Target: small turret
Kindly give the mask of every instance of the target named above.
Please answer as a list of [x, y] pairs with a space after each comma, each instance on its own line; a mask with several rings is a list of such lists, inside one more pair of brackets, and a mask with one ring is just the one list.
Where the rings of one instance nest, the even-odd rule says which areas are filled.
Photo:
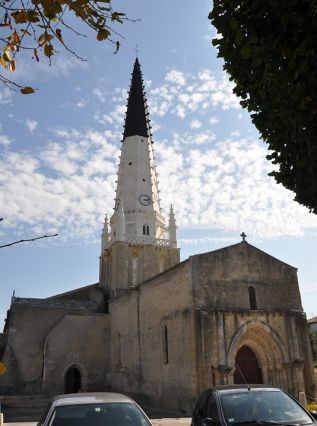
[[169, 219], [168, 229], [169, 239], [175, 248], [176, 246], [177, 248], [177, 241], [176, 232], [177, 228], [175, 218], [175, 217], [172, 204], [171, 206], [170, 206]]
[[101, 237], [101, 253], [103, 252], [109, 241], [109, 235], [108, 218], [106, 213], [105, 218], [104, 225]]

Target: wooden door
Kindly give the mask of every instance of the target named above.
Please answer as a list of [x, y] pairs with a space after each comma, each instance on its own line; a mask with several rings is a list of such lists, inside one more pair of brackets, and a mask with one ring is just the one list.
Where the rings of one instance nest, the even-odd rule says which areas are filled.
[[234, 375], [234, 383], [237, 384], [257, 384], [255, 383], [261, 384], [263, 383], [261, 370], [258, 364], [258, 361], [254, 352], [247, 346], [242, 346], [237, 353], [235, 360], [236, 368]]

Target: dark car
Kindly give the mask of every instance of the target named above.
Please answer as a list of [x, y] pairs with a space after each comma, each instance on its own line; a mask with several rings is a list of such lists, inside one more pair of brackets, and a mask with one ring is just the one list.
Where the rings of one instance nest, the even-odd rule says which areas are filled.
[[137, 403], [130, 398], [122, 394], [103, 392], [95, 393], [81, 393], [61, 395], [54, 398], [51, 404], [43, 414], [37, 426], [152, 426], [150, 421]]
[[287, 393], [280, 389], [263, 385], [253, 385], [249, 386], [239, 385], [234, 385], [230, 386], [219, 386], [208, 389], [201, 394], [196, 403], [193, 413], [191, 426], [208, 426], [223, 425], [230, 426], [247, 424], [252, 425], [317, 425], [316, 419], [307, 411], [292, 397]]

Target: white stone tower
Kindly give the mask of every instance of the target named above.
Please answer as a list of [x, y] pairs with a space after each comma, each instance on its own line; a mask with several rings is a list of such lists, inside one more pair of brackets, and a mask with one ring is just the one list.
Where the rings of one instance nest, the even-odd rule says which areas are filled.
[[179, 262], [179, 251], [177, 247], [175, 218], [171, 207], [168, 228], [162, 215], [160, 204], [158, 184], [151, 130], [139, 60], [136, 58], [134, 65], [128, 101], [118, 175], [114, 211], [110, 219], [110, 233], [108, 227], [108, 221], [106, 216], [102, 237], [100, 263], [100, 283], [105, 289], [109, 296], [115, 295], [165, 270]]

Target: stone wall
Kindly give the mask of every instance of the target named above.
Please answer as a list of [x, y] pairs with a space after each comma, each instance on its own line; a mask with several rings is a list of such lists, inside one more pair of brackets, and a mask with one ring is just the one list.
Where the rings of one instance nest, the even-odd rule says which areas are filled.
[[111, 246], [111, 249], [105, 250], [100, 259], [100, 283], [104, 286], [106, 293], [112, 296], [115, 295], [117, 290], [129, 288], [130, 286], [137, 285], [170, 268], [179, 262], [179, 249], [152, 245], [145, 245], [131, 244], [118, 241]]
[[129, 392], [145, 402], [152, 405], [178, 408], [185, 411], [192, 408], [193, 400], [195, 393], [195, 346], [192, 301], [191, 278], [188, 260], [157, 276], [134, 289], [113, 299], [110, 304], [112, 342], [114, 342], [112, 353], [112, 384], [115, 389]]
[[11, 305], [9, 321], [6, 325], [7, 340], [3, 360], [7, 367], [7, 371], [4, 375], [0, 376], [0, 392], [4, 394], [13, 393], [20, 394], [24, 393], [39, 394], [42, 392], [42, 383], [44, 351], [44, 346], [46, 337], [50, 332], [61, 320], [65, 315], [71, 312], [78, 315], [88, 313], [98, 313], [98, 306], [93, 302], [52, 300], [46, 299], [26, 299], [14, 298]]
[[64, 393], [64, 383], [65, 375], [68, 369], [74, 367], [80, 371], [82, 384], [81, 391], [105, 391], [105, 378], [110, 372], [110, 339], [109, 316], [105, 314], [88, 314], [82, 315], [70, 314], [66, 314], [55, 326], [48, 334], [45, 339], [44, 350], [45, 357], [43, 371], [43, 394]]

